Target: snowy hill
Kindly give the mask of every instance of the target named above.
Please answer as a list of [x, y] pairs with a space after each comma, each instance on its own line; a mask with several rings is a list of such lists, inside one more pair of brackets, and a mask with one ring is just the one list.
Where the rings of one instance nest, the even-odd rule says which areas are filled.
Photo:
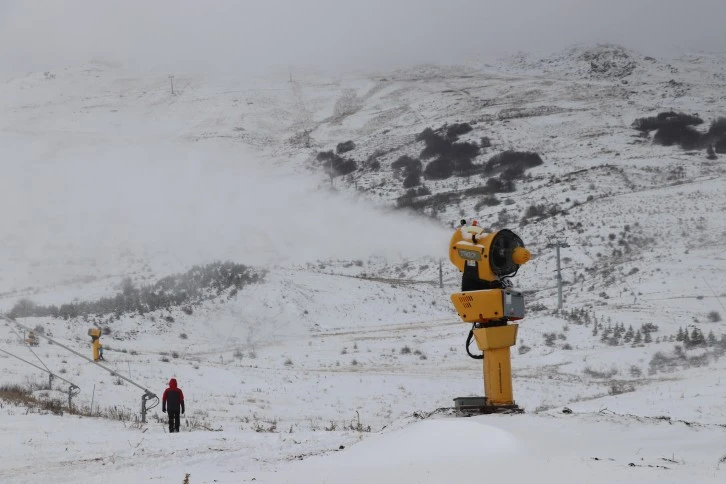
[[[658, 145], [631, 125], [635, 120], [671, 110], [701, 117], [701, 133], [726, 112], [726, 56], [700, 55], [661, 60], [611, 45], [574, 47], [545, 59], [523, 54], [489, 64], [414, 67], [391, 72], [330, 77], [322, 73], [294, 72], [289, 76], [234, 79], [174, 76], [155, 74], [139, 74], [105, 62], [8, 80], [0, 91], [0, 137], [4, 150], [0, 197], [4, 208], [0, 242], [0, 311], [8, 314], [22, 298], [36, 305], [59, 305], [116, 296], [130, 284], [137, 289], [215, 260], [231, 260], [265, 272], [263, 281], [213, 292], [202, 300], [143, 313], [91, 314], [66, 319], [17, 313], [19, 321], [90, 357], [89, 326], [103, 327], [108, 367], [159, 394], [173, 375], [185, 392], [188, 409], [180, 436], [167, 435], [161, 408], [152, 409], [148, 425], [136, 422], [141, 390], [54, 345], [24, 346], [22, 331], [8, 320], [1, 324], [3, 386], [21, 385], [33, 399], [67, 401], [67, 384], [56, 382], [47, 390], [47, 375], [26, 362], [48, 369], [82, 388], [73, 402], [83, 415], [56, 415], [16, 399], [0, 408], [0, 427], [4, 432], [0, 477], [3, 482], [90, 482], [101, 467], [107, 482], [180, 481], [190, 472], [192, 482], [437, 482], [467, 478], [486, 464], [496, 473], [510, 472], [512, 459], [532, 464], [514, 473], [519, 480], [545, 476], [545, 482], [601, 482], [605, 477], [623, 482], [723, 481], [724, 372], [726, 268], [721, 252], [726, 229], [723, 154], [709, 160], [705, 149]], [[527, 296], [527, 309], [512, 356], [515, 398], [527, 414], [456, 419], [438, 409], [451, 406], [453, 397], [482, 394], [481, 367], [463, 353], [468, 326], [459, 321], [447, 295], [459, 289], [460, 275], [445, 259], [450, 231], [461, 217], [517, 232], [535, 256], [514, 279]], [[444, 139], [453, 125], [471, 127], [447, 141], [476, 155], [448, 176], [427, 176], [427, 167], [444, 156], [423, 157], [429, 139]], [[537, 153], [543, 161], [514, 176], [509, 190], [490, 190], [490, 179], [503, 180], [491, 159], [504, 151]], [[555, 241], [568, 243], [563, 250], [564, 312], [557, 312]], [[398, 160], [420, 160], [419, 183], [403, 186], [413, 162]], [[439, 262], [443, 259], [443, 288], [439, 287]], [[36, 466], [40, 454], [49, 465]]]

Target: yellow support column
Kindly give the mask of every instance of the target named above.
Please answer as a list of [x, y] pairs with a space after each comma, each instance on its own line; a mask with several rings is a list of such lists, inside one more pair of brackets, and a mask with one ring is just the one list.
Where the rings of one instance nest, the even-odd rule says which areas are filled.
[[516, 338], [518, 327], [517, 323], [508, 325], [473, 329], [474, 334], [478, 347], [483, 353], [484, 390], [488, 405], [510, 405], [514, 404], [512, 384], [510, 349], [516, 342]]

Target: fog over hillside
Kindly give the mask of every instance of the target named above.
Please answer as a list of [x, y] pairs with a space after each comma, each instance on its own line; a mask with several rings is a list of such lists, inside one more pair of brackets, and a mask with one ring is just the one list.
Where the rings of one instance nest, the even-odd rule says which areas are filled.
[[521, 0], [509, 2], [463, 0], [439, 1], [375, 0], [366, 2], [322, 0], [302, 2], [292, 0], [195, 2], [191, 0], [145, 2], [140, 0], [100, 2], [89, 0], [73, 0], [66, 2], [31, 2], [4, 0], [0, 2], [0, 71], [18, 72], [55, 69], [97, 58], [154, 71], [185, 73], [256, 73], [269, 69], [287, 70], [289, 66], [313, 66], [333, 71], [375, 68], [390, 68], [421, 63], [456, 63], [515, 51], [550, 52], [578, 42], [614, 42], [655, 55], [691, 50], [718, 51], [726, 44], [726, 8], [721, 0], [651, 0], [602, 2], [593, 0]]
[[[248, 264], [306, 263], [329, 258], [358, 259], [376, 256], [415, 257], [440, 255], [440, 239], [448, 233], [430, 220], [394, 212], [351, 195], [331, 193], [326, 182], [303, 172], [263, 165], [254, 153], [238, 146], [215, 146], [208, 142], [177, 145], [163, 141], [127, 145], [113, 140], [80, 148], [61, 148], [55, 155], [24, 156], [23, 151], [7, 151], [0, 186], [5, 254], [12, 262], [3, 268], [6, 290], [16, 284], [48, 283], [58, 277], [69, 278], [80, 269], [75, 264], [92, 265], [98, 273], [114, 273], [128, 268], [123, 255], [147, 261], [161, 259], [169, 266], [163, 272], [184, 270], [191, 265], [229, 259]], [[40, 271], [33, 282], [31, 266], [40, 262], [53, 271]]]

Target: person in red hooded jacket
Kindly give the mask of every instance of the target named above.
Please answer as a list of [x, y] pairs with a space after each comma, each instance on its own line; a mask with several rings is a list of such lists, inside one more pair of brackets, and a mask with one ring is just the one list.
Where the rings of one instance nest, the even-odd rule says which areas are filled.
[[178, 388], [176, 379], [172, 378], [169, 382], [169, 386], [165, 391], [162, 398], [162, 411], [168, 413], [169, 421], [169, 432], [179, 432], [180, 422], [180, 411], [183, 415], [185, 411], [184, 397], [182, 390]]

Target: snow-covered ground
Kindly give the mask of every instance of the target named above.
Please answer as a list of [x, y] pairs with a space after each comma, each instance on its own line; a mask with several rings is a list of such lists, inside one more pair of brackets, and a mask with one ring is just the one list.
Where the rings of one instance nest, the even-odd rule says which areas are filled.
[[[81, 387], [73, 405], [97, 416], [57, 415], [5, 401], [0, 409], [0, 482], [182, 482], [188, 472], [191, 482], [447, 482], [497, 478], [523, 482], [722, 482], [726, 476], [724, 360], [718, 344], [724, 332], [725, 264], [721, 253], [726, 230], [723, 157], [707, 161], [704, 153], [652, 145], [629, 126], [633, 119], [672, 109], [698, 114], [708, 122], [726, 114], [726, 58], [712, 55], [663, 60], [604, 49], [598, 61], [616, 62], [606, 74], [593, 71], [581, 48], [544, 59], [519, 56], [496, 65], [421, 67], [374, 75], [327, 78], [319, 74], [296, 73], [295, 79], [176, 79], [176, 95], [170, 95], [168, 76], [134, 76], [118, 66], [96, 64], [13, 79], [0, 90], [0, 141], [2, 145], [0, 256], [0, 311], [7, 312], [23, 297], [47, 306], [115, 295], [126, 277], [139, 286], [214, 260], [231, 260], [267, 270], [265, 281], [219, 295], [191, 308], [171, 308], [143, 314], [64, 319], [21, 317], [17, 320], [90, 357], [89, 326], [109, 327], [104, 339], [106, 366], [160, 395], [171, 377], [177, 378], [188, 403], [180, 434], [168, 435], [159, 406], [151, 410], [148, 424], [105, 418], [113, 414], [138, 416], [142, 390], [45, 340], [32, 349], [22, 344], [22, 330], [8, 320], [0, 322], [0, 348], [51, 371]], [[515, 398], [526, 414], [456, 418], [444, 410], [456, 396], [482, 395], [481, 363], [467, 358], [463, 346], [469, 327], [458, 320], [448, 295], [458, 289], [459, 273], [445, 259], [450, 228], [460, 217], [479, 218], [486, 226], [504, 218], [532, 250], [535, 258], [521, 269], [514, 282], [526, 292], [528, 309], [512, 357]], [[491, 138], [494, 145], [476, 161], [506, 149], [538, 151], [545, 161], [497, 205], [476, 208], [473, 196], [440, 207], [437, 220], [390, 208], [404, 189], [390, 163], [403, 154], [416, 155], [423, 146], [412, 138], [425, 128], [474, 121], [475, 130], [462, 139]], [[314, 155], [354, 139], [353, 157], [361, 164], [378, 150], [381, 167], [328, 181]], [[1, 352], [2, 384], [38, 388], [49, 379], [44, 372]], [[553, 242], [559, 237], [570, 244], [562, 249], [565, 313], [558, 313]], [[475, 187], [484, 181], [479, 176], [425, 182], [434, 194]], [[688, 348], [673, 340], [680, 328], [714, 334], [711, 346]], [[522, 223], [527, 206], [557, 203], [559, 214]], [[35, 397], [67, 400], [67, 384], [55, 380], [52, 389], [35, 389]], [[439, 262], [443, 259], [443, 288], [439, 287]]]

